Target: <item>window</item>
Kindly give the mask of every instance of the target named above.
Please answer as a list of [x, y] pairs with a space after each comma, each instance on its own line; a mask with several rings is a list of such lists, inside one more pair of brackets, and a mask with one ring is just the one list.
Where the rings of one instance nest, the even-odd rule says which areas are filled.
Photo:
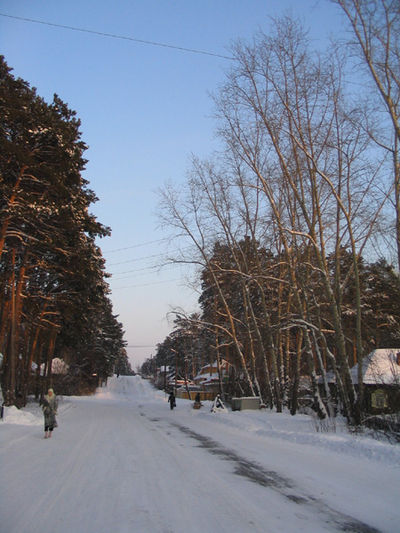
[[387, 398], [387, 394], [384, 390], [380, 389], [375, 390], [371, 395], [371, 406], [376, 409], [383, 409], [387, 407], [388, 405]]

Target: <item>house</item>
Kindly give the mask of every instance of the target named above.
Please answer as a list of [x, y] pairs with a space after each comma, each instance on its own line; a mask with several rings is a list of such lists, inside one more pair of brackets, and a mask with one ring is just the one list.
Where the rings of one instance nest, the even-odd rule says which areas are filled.
[[[376, 349], [362, 359], [362, 373], [365, 395], [366, 409], [372, 413], [383, 412], [395, 412], [400, 411], [400, 348], [394, 348], [390, 349]], [[351, 375], [354, 386], [358, 386], [358, 363], [351, 370]]]
[[[375, 349], [362, 359], [362, 374], [364, 389], [364, 407], [365, 411], [373, 414], [383, 413], [400, 412], [400, 348], [393, 348], [389, 349]], [[336, 375], [331, 371], [326, 373], [327, 382], [331, 391], [332, 395], [335, 399], [337, 395], [336, 384]], [[350, 369], [352, 382], [356, 389], [358, 388], [358, 363]], [[321, 394], [324, 395], [325, 393], [322, 377], [318, 376], [318, 383]]]
[[174, 367], [173, 367], [165, 365], [164, 366], [158, 367], [156, 371], [155, 384], [156, 387], [160, 389], [166, 389], [169, 383], [172, 379], [174, 379], [175, 374], [175, 370]]
[[[199, 373], [193, 378], [193, 382], [197, 385], [204, 387], [213, 387], [218, 386], [219, 382], [218, 364], [216, 360], [212, 364], [210, 363], [206, 365], [201, 368]], [[220, 371], [222, 380], [228, 375], [229, 363], [224, 360], [220, 360]]]
[[[51, 366], [51, 371], [52, 375], [64, 375], [68, 374], [69, 369], [69, 365], [64, 362], [64, 360], [57, 357], [52, 359]], [[43, 376], [45, 375], [46, 366], [44, 362], [40, 366], [40, 375]], [[38, 365], [33, 362], [32, 365], [32, 372], [36, 373]]]

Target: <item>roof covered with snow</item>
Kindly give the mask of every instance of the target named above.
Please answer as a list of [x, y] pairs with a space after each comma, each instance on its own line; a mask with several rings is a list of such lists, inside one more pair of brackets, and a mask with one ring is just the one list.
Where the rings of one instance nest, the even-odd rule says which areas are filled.
[[[218, 373], [218, 363], [215, 359], [214, 363], [210, 364], [210, 363], [202, 367], [197, 375], [193, 379], [192, 381], [205, 383], [206, 382], [218, 381], [218, 377], [214, 376]], [[229, 363], [223, 359], [220, 362], [220, 370], [222, 375], [224, 375], [228, 369]]]
[[[394, 348], [390, 349], [377, 349], [373, 351], [364, 358], [362, 363], [363, 383], [366, 384], [376, 384], [389, 385], [400, 384], [400, 363], [400, 348]], [[358, 383], [358, 363], [351, 370], [352, 379], [354, 384]]]
[[[56, 357], [52, 359], [52, 374], [63, 374], [63, 375], [67, 374], [69, 369], [69, 365], [65, 363], [65, 361], [64, 360], [57, 357]], [[43, 362], [40, 367], [40, 373], [43, 377], [45, 370], [45, 365]], [[36, 370], [37, 369], [37, 365], [36, 363], [32, 363], [32, 370]]]

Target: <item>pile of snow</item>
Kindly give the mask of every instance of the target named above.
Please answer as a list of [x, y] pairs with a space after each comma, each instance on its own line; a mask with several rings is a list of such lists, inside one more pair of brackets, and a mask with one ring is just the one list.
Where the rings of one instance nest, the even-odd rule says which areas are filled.
[[340, 417], [331, 423], [330, 427], [325, 426], [312, 416], [300, 414], [293, 416], [288, 412], [283, 413], [256, 411], [238, 411], [230, 412], [226, 415], [218, 417], [218, 425], [234, 428], [245, 433], [268, 439], [273, 438], [303, 446], [313, 446], [333, 452], [359, 458], [371, 459], [389, 465], [395, 464], [400, 465], [400, 446], [391, 444], [386, 439], [378, 440], [370, 435], [370, 432], [355, 434], [348, 431], [345, 420]]
[[30, 408], [20, 409], [14, 406], [4, 407], [2, 423], [22, 425], [32, 426], [41, 425], [43, 424], [43, 416], [41, 411], [39, 407], [30, 406]]

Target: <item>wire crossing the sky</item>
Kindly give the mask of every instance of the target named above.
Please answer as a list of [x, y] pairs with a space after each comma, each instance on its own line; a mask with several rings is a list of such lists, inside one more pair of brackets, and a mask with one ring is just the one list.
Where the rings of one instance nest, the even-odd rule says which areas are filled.
[[126, 247], [115, 249], [102, 251], [104, 254], [109, 253], [113, 253], [135, 248], [149, 246], [147, 245], [154, 244], [164, 242], [166, 242], [170, 240], [169, 238], [163, 238], [159, 239], [138, 244], [132, 245]]
[[206, 55], [229, 60], [233, 60], [233, 57], [223, 55], [208, 51], [189, 48], [179, 46], [170, 44], [147, 40], [126, 36], [98, 31], [66, 25], [59, 24], [46, 21], [22, 17], [1, 13], [0, 16], [31, 23], [40, 24], [74, 31], [87, 33], [110, 38], [130, 41], [142, 44], [172, 49], [184, 52]]

